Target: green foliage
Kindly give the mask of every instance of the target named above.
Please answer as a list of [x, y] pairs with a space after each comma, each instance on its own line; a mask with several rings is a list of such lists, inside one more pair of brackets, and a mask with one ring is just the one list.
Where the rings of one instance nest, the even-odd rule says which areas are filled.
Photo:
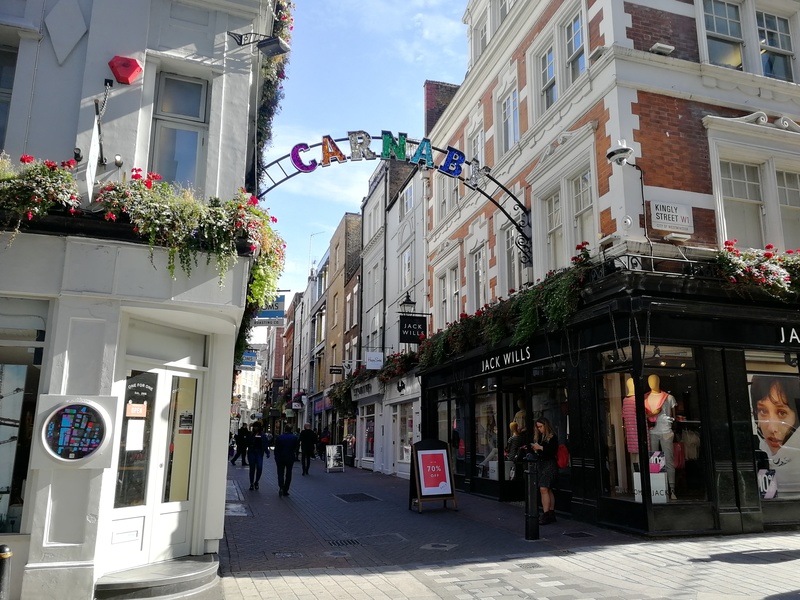
[[482, 307], [473, 315], [461, 313], [459, 320], [422, 341], [419, 348], [419, 363], [424, 369], [441, 364], [450, 358], [482, 346], [492, 346], [510, 338], [512, 343], [519, 344], [531, 338], [541, 327], [558, 328], [563, 327], [579, 308], [581, 290], [585, 276], [590, 267], [588, 243], [584, 242], [576, 247], [577, 255], [573, 258], [571, 267], [550, 272], [543, 280], [525, 290], [518, 292], [512, 291], [512, 297], [506, 301], [501, 298], [494, 304]]
[[44, 216], [55, 207], [60, 206], [75, 215], [80, 204], [77, 186], [74, 181], [71, 171], [75, 168], [76, 162], [72, 159], [58, 164], [52, 161], [36, 161], [33, 156], [23, 155], [20, 159], [20, 167], [15, 167], [6, 153], [0, 153], [0, 209], [8, 213], [7, 223], [15, 223], [14, 228], [17, 232], [22, 222]]

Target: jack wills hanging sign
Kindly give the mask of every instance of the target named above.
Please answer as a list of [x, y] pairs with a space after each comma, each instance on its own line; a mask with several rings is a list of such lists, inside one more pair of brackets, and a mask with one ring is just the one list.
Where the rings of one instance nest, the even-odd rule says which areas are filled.
[[400, 315], [399, 325], [400, 323], [399, 343], [406, 343], [419, 344], [421, 335], [427, 334], [427, 318], [424, 316]]

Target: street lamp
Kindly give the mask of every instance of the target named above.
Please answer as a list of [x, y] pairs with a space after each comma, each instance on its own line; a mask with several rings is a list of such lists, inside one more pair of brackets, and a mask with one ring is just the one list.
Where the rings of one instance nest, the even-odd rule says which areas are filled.
[[415, 308], [416, 303], [411, 299], [408, 290], [404, 299], [400, 303], [400, 308], [402, 313], [406, 314], [413, 313]]

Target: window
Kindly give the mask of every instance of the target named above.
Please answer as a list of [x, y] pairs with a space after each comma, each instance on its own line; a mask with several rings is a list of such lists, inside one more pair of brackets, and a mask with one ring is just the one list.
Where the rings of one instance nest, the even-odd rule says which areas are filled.
[[0, 149], [4, 148], [10, 107], [11, 96], [14, 80], [16, 60], [17, 56], [15, 52], [0, 50]]
[[400, 220], [404, 219], [408, 214], [410, 214], [413, 208], [414, 197], [413, 192], [413, 181], [405, 189], [401, 194], [400, 203]]
[[584, 21], [582, 12], [578, 12], [565, 21], [561, 21], [548, 32], [544, 31], [540, 37], [543, 41], [531, 58], [531, 64], [539, 72], [532, 75], [532, 81], [538, 81], [536, 113], [540, 115], [545, 112], [564, 96], [566, 90], [584, 74], [586, 69]]
[[202, 192], [201, 168], [207, 128], [207, 82], [168, 74], [162, 74], [159, 83], [155, 112], [152, 170], [159, 173], [165, 180], [175, 182]]
[[513, 2], [513, 0], [499, 0], [498, 6], [499, 12], [499, 22], [502, 23], [505, 19], [507, 17], [510, 6]]
[[333, 299], [333, 325], [337, 327], [339, 320], [339, 298], [338, 294], [334, 294]]
[[788, 82], [794, 82], [793, 68], [794, 56], [792, 39], [797, 20], [797, 11], [780, 13], [763, 10], [762, 2], [754, 0], [735, 1], [713, 0], [703, 0], [703, 11], [708, 63], [739, 71], [745, 71]]
[[410, 288], [413, 282], [412, 261], [412, 249], [410, 245], [401, 253], [400, 278], [400, 289], [403, 290]]
[[352, 327], [358, 325], [359, 319], [359, 304], [358, 300], [359, 296], [359, 285], [357, 284], [353, 289], [353, 295], [354, 299], [353, 306]]
[[547, 229], [548, 261], [547, 266], [548, 270], [553, 270], [566, 266], [564, 247], [564, 236], [562, 214], [560, 197], [560, 193], [557, 192], [546, 199], [547, 215]]
[[516, 240], [518, 233], [514, 227], [508, 226], [503, 229], [505, 274], [505, 286], [507, 294], [512, 290], [518, 291], [522, 287], [524, 266], [521, 260], [519, 250], [516, 245]]
[[473, 309], [477, 310], [487, 304], [487, 280], [485, 252], [484, 248], [480, 247], [471, 254], [472, 293]]
[[570, 186], [573, 204], [573, 214], [575, 229], [575, 239], [576, 245], [585, 241], [590, 243], [595, 237], [597, 229], [594, 222], [594, 218], [591, 185], [591, 174], [588, 169], [570, 181]]
[[459, 271], [458, 266], [454, 265], [446, 269], [437, 279], [437, 287], [436, 294], [439, 308], [436, 317], [438, 322], [437, 327], [444, 328], [447, 324], [457, 321], [460, 314], [460, 288]]
[[791, 37], [788, 19], [761, 11], [756, 12], [759, 39], [761, 46], [761, 59], [763, 75], [791, 82], [793, 81], [791, 63], [793, 59]]
[[484, 165], [483, 142], [483, 129], [481, 124], [477, 131], [470, 136], [469, 141], [470, 156], [467, 158], [471, 161], [477, 158], [481, 165]]
[[541, 56], [541, 76], [542, 86], [541, 93], [544, 110], [546, 110], [555, 103], [556, 99], [555, 57], [552, 46]]
[[739, 70], [743, 69], [742, 52], [742, 28], [739, 4], [717, 0], [704, 0], [705, 25], [707, 37], [709, 60], [712, 64]]
[[485, 14], [476, 22], [476, 24], [473, 30], [473, 37], [472, 41], [473, 49], [473, 65], [478, 59], [482, 55], [486, 48], [488, 43], [488, 20]]
[[581, 14], [579, 12], [566, 27], [566, 50], [567, 70], [569, 83], [573, 83], [585, 70], [585, 63], [584, 42], [582, 30]]
[[509, 151], [519, 140], [519, 125], [518, 102], [517, 90], [514, 89], [504, 97], [501, 103], [501, 136], [502, 150], [503, 154]]
[[438, 218], [440, 222], [444, 221], [449, 211], [449, 201], [447, 190], [447, 176], [442, 174], [437, 175], [438, 186], [438, 200], [437, 204], [438, 208]]
[[351, 326], [352, 297], [351, 294], [346, 294], [345, 318], [345, 331], [349, 330]]
[[762, 217], [763, 206], [760, 171], [758, 166], [726, 161], [722, 161], [720, 165], [723, 200], [726, 228], [726, 238], [731, 239], [737, 239], [741, 248], [762, 248], [764, 244]]

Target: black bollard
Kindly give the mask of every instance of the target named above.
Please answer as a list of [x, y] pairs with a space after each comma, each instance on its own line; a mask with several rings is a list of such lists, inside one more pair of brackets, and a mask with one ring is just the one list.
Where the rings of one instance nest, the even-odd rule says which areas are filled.
[[526, 467], [525, 471], [526, 479], [525, 514], [525, 540], [539, 540], [538, 487], [538, 459], [537, 455], [533, 453], [528, 453], [524, 459]]
[[2, 544], [4, 545], [0, 545], [0, 600], [11, 600], [10, 592], [11, 564], [12, 551], [8, 545]]

